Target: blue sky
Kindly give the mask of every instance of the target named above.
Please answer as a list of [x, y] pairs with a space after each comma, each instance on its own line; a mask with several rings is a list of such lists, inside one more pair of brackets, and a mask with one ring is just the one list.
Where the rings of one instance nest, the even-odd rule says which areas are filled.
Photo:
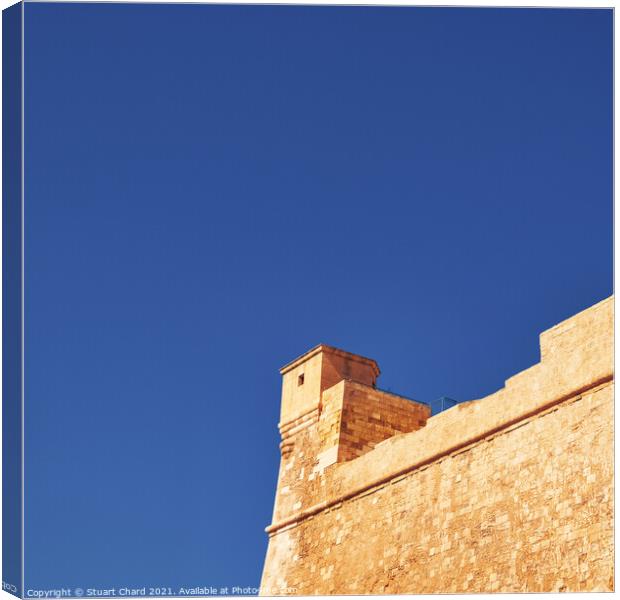
[[25, 10], [26, 515], [25, 520], [26, 587], [258, 586], [278, 469], [279, 367], [320, 341], [375, 358], [382, 368], [379, 386], [428, 402], [444, 394], [464, 401], [494, 392], [510, 376], [538, 361], [538, 333], [612, 293], [612, 12], [608, 10], [455, 9], [348, 7], [64, 4], [29, 3]]

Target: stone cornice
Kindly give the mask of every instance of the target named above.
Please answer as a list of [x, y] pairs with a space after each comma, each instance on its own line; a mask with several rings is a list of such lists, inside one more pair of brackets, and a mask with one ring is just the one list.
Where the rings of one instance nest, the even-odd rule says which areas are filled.
[[356, 354], [344, 351], [335, 347], [324, 344], [320, 344], [283, 366], [280, 370], [280, 374], [283, 375], [301, 364], [317, 354], [323, 352], [343, 357], [355, 362], [370, 365], [373, 369], [376, 377], [380, 374], [380, 370], [375, 360]]

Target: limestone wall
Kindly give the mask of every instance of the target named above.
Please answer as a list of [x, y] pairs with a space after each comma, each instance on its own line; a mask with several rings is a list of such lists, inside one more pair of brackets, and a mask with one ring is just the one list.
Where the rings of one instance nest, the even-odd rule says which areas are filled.
[[[506, 387], [481, 400], [463, 403], [430, 419], [416, 431], [395, 435], [374, 445], [356, 458], [337, 450], [326, 457], [322, 423], [328, 416], [321, 401], [337, 387], [324, 390], [306, 420], [289, 436], [290, 424], [281, 423], [287, 445], [283, 455], [262, 585], [263, 593], [338, 594], [523, 591], [601, 591], [613, 589], [613, 302], [610, 298], [541, 334], [541, 362], [506, 381]], [[366, 385], [367, 394], [380, 402], [379, 392]], [[391, 403], [380, 404], [387, 413]]]

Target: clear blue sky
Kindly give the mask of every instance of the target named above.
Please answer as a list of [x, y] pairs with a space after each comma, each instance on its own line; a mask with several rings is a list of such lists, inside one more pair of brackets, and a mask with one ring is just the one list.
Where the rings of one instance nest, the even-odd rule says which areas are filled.
[[538, 361], [538, 333], [612, 293], [612, 11], [326, 7], [69, 4], [30, 3], [25, 11], [26, 417], [26, 587], [259, 585], [278, 467], [279, 367], [320, 341], [375, 358], [383, 370], [379, 385], [426, 402], [444, 394], [465, 401], [494, 392], [508, 377]]

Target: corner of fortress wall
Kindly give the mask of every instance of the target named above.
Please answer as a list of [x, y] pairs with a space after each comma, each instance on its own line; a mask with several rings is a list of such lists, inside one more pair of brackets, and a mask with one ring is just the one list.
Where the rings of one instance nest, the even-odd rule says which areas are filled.
[[[482, 399], [462, 403], [431, 418], [428, 406], [375, 389], [376, 362], [326, 346], [318, 346], [283, 369], [282, 458], [261, 588], [263, 595], [582, 591], [611, 591], [613, 587], [613, 303], [612, 296], [540, 334], [541, 361], [507, 380], [504, 388]], [[298, 411], [296, 398], [304, 405]]]

